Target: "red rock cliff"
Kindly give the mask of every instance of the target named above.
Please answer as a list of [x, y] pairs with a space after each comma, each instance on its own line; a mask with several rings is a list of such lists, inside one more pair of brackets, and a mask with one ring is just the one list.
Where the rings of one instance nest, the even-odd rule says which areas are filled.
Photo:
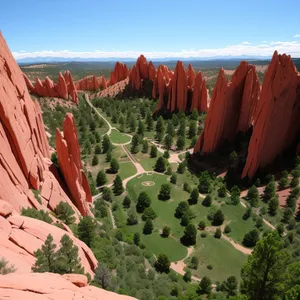
[[125, 79], [129, 76], [129, 71], [126, 65], [126, 64], [118, 62], [115, 65], [114, 69], [111, 73], [110, 75], [109, 84], [110, 86], [121, 81]]
[[299, 120], [300, 114], [300, 73], [298, 73], [289, 55], [279, 55], [276, 51], [266, 72], [263, 83], [260, 97], [260, 101], [255, 113], [253, 132], [249, 143], [247, 160], [243, 171], [242, 176], [252, 178], [257, 170], [264, 167], [272, 162], [276, 156], [280, 154], [287, 148], [292, 145], [299, 136], [300, 126]]
[[49, 77], [46, 77], [44, 81], [42, 81], [38, 78], [36, 78], [36, 82], [35, 87], [25, 74], [23, 74], [28, 90], [32, 93], [37, 95], [41, 97], [59, 97], [64, 99], [68, 99], [69, 95], [71, 97], [72, 101], [78, 104], [78, 96], [76, 88], [71, 75], [69, 71], [66, 71], [63, 76], [61, 71], [58, 76], [58, 81], [56, 85]]
[[[64, 191], [53, 172], [53, 166], [50, 158], [49, 147], [39, 104], [30, 98], [22, 73], [14, 59], [0, 32], [0, 167], [0, 254], [21, 270], [28, 270], [35, 261], [33, 253], [46, 238], [49, 233], [58, 238], [67, 232], [56, 227], [35, 219], [19, 216], [22, 208], [32, 207], [37, 209], [50, 210], [54, 211], [60, 201], [65, 201], [72, 207], [78, 220], [80, 213], [78, 209], [87, 204], [76, 203], [76, 207]], [[76, 239], [76, 244], [79, 248], [80, 256], [87, 271], [93, 270], [97, 262], [88, 247]], [[86, 183], [84, 179], [75, 182], [81, 190], [87, 190]], [[67, 128], [64, 141], [68, 144], [72, 139], [72, 135]], [[38, 201], [31, 190], [35, 190], [41, 194]], [[76, 149], [73, 144], [71, 154], [76, 159]], [[91, 199], [86, 195], [87, 200]]]
[[252, 123], [255, 110], [258, 102], [260, 89], [255, 67], [245, 62], [241, 62], [237, 69], [235, 71], [229, 83], [227, 82], [223, 68], [220, 72], [213, 93], [205, 123], [204, 129], [194, 149], [195, 152], [207, 153], [211, 153], [219, 149], [220, 146], [226, 141], [232, 141], [237, 133], [240, 131], [244, 132], [248, 130]]
[[92, 91], [96, 90], [100, 88], [104, 88], [103, 89], [107, 88], [107, 82], [104, 76], [97, 77], [92, 75], [93, 76], [87, 76], [77, 81], [75, 84], [77, 90], [88, 90]]
[[56, 146], [57, 152], [60, 168], [63, 174], [65, 181], [70, 192], [72, 196], [76, 206], [79, 210], [82, 215], [90, 214], [88, 205], [87, 201], [92, 202], [91, 192], [88, 184], [87, 183], [87, 179], [82, 169], [82, 165], [80, 155], [80, 150], [78, 142], [77, 132], [76, 127], [72, 113], [67, 113], [63, 125], [63, 135], [57, 128], [56, 133]]

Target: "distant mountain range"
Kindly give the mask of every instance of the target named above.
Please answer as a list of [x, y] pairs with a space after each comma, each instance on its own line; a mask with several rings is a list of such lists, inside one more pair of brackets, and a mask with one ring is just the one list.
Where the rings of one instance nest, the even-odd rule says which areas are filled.
[[[32, 58], [23, 58], [16, 61], [20, 64], [45, 63], [52, 63], [75, 62], [114, 62], [118, 61], [125, 62], [135, 62], [137, 58], [123, 58], [119, 57], [111, 58], [83, 58], [77, 57], [71, 58], [49, 57], [40, 57]], [[250, 56], [242, 55], [240, 56], [226, 56], [204, 57], [189, 57], [191, 58], [174, 57], [147, 59], [156, 62], [162, 62], [182, 60], [183, 61], [204, 61], [227, 60], [269, 60], [272, 58], [268, 56]]]

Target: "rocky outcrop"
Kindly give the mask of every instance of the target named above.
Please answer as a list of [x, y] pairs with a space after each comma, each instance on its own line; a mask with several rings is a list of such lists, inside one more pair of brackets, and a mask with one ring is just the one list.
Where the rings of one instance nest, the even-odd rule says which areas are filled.
[[94, 95], [93, 98], [98, 97], [102, 98], [109, 97], [113, 98], [123, 93], [128, 85], [129, 80], [128, 77], [127, 78], [114, 84], [115, 85], [110, 86]]
[[198, 72], [194, 79], [193, 91], [192, 100], [190, 108], [190, 112], [191, 112], [195, 109], [199, 111], [200, 112], [207, 112], [209, 95], [208, 92], [205, 79], [203, 77], [201, 72]]
[[[19, 300], [44, 300], [48, 299], [57, 300], [81, 299], [96, 300], [102, 299], [109, 300], [131, 300], [136, 299], [131, 297], [114, 293], [92, 286], [87, 285], [79, 286], [69, 278], [64, 275], [62, 276], [58, 274], [48, 273], [38, 273], [20, 274], [13, 273], [6, 275], [0, 275], [0, 299]], [[82, 277], [82, 275], [71, 274], [73, 275]]]
[[97, 77], [92, 75], [93, 76], [87, 76], [77, 81], [75, 84], [77, 90], [84, 90], [94, 91], [100, 88], [101, 89], [106, 89], [107, 87], [107, 82], [104, 76]]
[[67, 186], [71, 194], [73, 199], [76, 206], [79, 210], [82, 215], [86, 215], [89, 214], [89, 208], [87, 202], [92, 202], [91, 192], [88, 184], [84, 184], [88, 181], [82, 168], [82, 164], [80, 156], [80, 151], [76, 127], [73, 115], [71, 113], [67, 113], [63, 125], [63, 135], [57, 128], [56, 133], [56, 147], [60, 168], [64, 177]]
[[[75, 212], [77, 220], [81, 214], [75, 204], [77, 201], [72, 201], [61, 186], [59, 176], [57, 171], [50, 159], [49, 145], [47, 139], [39, 104], [31, 99], [26, 86], [22, 73], [10, 52], [5, 41], [0, 34], [0, 146], [0, 202], [2, 207], [4, 202], [11, 206], [16, 213], [20, 213], [22, 208], [32, 207], [37, 209], [50, 210], [54, 211], [60, 201], [65, 201], [72, 207]], [[78, 189], [82, 189], [87, 194], [85, 200], [90, 201], [87, 182], [81, 172], [81, 181], [77, 180], [74, 184], [78, 185]], [[66, 73], [67, 88], [71, 89], [69, 73]], [[65, 141], [71, 139], [72, 134], [66, 129]], [[75, 144], [72, 144], [73, 150], [75, 149]], [[85, 205], [83, 204], [77, 206], [81, 207]], [[75, 153], [71, 153], [75, 158]], [[36, 196], [32, 192], [34, 189]]]
[[242, 176], [252, 178], [259, 168], [263, 168], [273, 161], [277, 155], [281, 154], [285, 150], [299, 140], [300, 126], [299, 120], [300, 114], [300, 74], [296, 69], [292, 61], [290, 56], [285, 54], [279, 55], [275, 52], [265, 75], [262, 87], [259, 104], [254, 115], [254, 126], [248, 149], [248, 154], [246, 164], [243, 171]]
[[111, 72], [109, 82], [109, 86], [111, 86], [125, 79], [129, 76], [129, 71], [126, 65], [126, 64], [118, 62], [115, 65], [114, 70]]
[[97, 261], [91, 250], [81, 241], [74, 236], [71, 231], [69, 232], [58, 227], [39, 220], [19, 215], [11, 205], [11, 213], [4, 217], [0, 215], [0, 258], [3, 258], [15, 266], [17, 273], [26, 273], [31, 272], [31, 268], [34, 264], [36, 259], [33, 253], [43, 245], [47, 237], [50, 233], [52, 235], [54, 244], [59, 245], [62, 236], [66, 234], [71, 238], [73, 242], [78, 248], [78, 254], [85, 271], [93, 275], [93, 271], [97, 265]]
[[259, 97], [260, 88], [258, 78], [255, 70], [255, 66], [250, 65], [246, 62], [242, 62], [235, 71], [229, 83], [227, 80], [223, 69], [221, 69], [213, 93], [205, 123], [204, 129], [194, 149], [194, 152], [199, 152], [203, 154], [213, 153], [223, 145], [225, 141], [231, 142], [238, 132], [246, 132], [252, 124]]
[[69, 71], [66, 71], [63, 76], [61, 71], [58, 76], [58, 80], [56, 85], [49, 77], [46, 77], [44, 81], [42, 81], [38, 78], [36, 78], [36, 82], [34, 86], [27, 76], [23, 74], [28, 90], [32, 93], [37, 95], [41, 97], [59, 97], [67, 100], [70, 96], [74, 103], [78, 104], [78, 96], [76, 88], [71, 75]]

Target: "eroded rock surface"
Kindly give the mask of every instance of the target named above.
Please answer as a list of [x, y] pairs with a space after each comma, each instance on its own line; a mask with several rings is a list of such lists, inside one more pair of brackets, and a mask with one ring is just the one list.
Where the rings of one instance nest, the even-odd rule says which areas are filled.
[[77, 90], [84, 90], [94, 91], [100, 88], [102, 89], [106, 89], [107, 87], [107, 82], [104, 76], [97, 77], [92, 75], [91, 76], [87, 76], [77, 81], [75, 84]]
[[59, 71], [58, 79], [56, 84], [47, 76], [43, 82], [38, 78], [36, 78], [36, 82], [34, 86], [27, 76], [23, 73], [24, 78], [28, 89], [31, 93], [35, 94], [41, 97], [59, 97], [65, 99], [71, 98], [74, 103], [78, 104], [78, 97], [77, 90], [74, 83], [71, 75], [69, 71], [66, 71], [63, 76]]

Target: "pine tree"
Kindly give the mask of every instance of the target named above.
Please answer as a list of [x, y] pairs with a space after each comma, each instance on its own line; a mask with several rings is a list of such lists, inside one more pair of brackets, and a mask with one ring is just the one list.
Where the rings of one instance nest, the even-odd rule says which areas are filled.
[[130, 132], [135, 132], [136, 128], [136, 120], [134, 116], [132, 115], [130, 118], [129, 126]]
[[118, 173], [119, 168], [119, 164], [117, 160], [114, 158], [112, 158], [110, 164], [110, 172], [114, 174]]
[[96, 144], [94, 152], [96, 154], [101, 154], [101, 148], [99, 144]]
[[269, 214], [273, 216], [275, 216], [277, 213], [277, 211], [279, 207], [279, 202], [278, 195], [277, 195], [273, 197], [269, 200], [268, 205]]
[[158, 255], [157, 259], [154, 266], [155, 266], [156, 271], [160, 273], [169, 273], [170, 269], [170, 262], [167, 256], [163, 254], [159, 254], [161, 255]]
[[138, 134], [134, 134], [132, 138], [131, 145], [131, 153], [135, 154], [139, 152], [139, 139], [140, 139]]
[[123, 207], [125, 208], [129, 208], [131, 204], [131, 198], [130, 200], [129, 196], [125, 196], [124, 200], [123, 201]]
[[201, 172], [199, 180], [199, 184], [198, 189], [200, 193], [208, 193], [210, 191], [211, 187], [211, 179], [209, 173], [206, 171], [202, 172]]
[[148, 142], [147, 140], [143, 140], [142, 145], [142, 152], [144, 153], [148, 153], [148, 147], [149, 149]]
[[140, 193], [138, 198], [137, 200], [136, 209], [138, 213], [142, 213], [145, 209], [145, 208], [150, 207], [151, 203], [151, 199], [147, 193], [143, 191], [143, 192]]
[[190, 205], [193, 205], [198, 203], [199, 196], [199, 192], [197, 188], [194, 188], [191, 193], [189, 199], [189, 201], [188, 199]]
[[144, 234], [147, 235], [152, 233], [153, 229], [153, 223], [151, 219], [147, 219], [144, 226], [143, 231]]
[[171, 189], [171, 188], [170, 184], [166, 183], [164, 184], [162, 184], [159, 192], [158, 198], [161, 200], [166, 200], [170, 199]]
[[169, 150], [171, 147], [173, 143], [173, 139], [171, 135], [167, 134], [164, 139], [164, 145], [167, 150]]
[[104, 170], [100, 170], [97, 175], [96, 181], [97, 185], [98, 186], [102, 186], [106, 184], [107, 183], [107, 179], [106, 174]]
[[174, 126], [172, 122], [173, 121], [168, 121], [167, 126], [166, 133], [172, 137], [176, 136], [175, 135], [175, 131]]
[[84, 270], [81, 264], [80, 259], [78, 255], [78, 247], [74, 245], [72, 240], [67, 234], [63, 235], [60, 241], [61, 245], [61, 246], [57, 253], [57, 261], [56, 259], [57, 272], [61, 274], [72, 273], [83, 274]]
[[170, 176], [170, 181], [172, 184], [176, 184], [177, 180], [177, 176], [176, 173], [172, 173], [171, 178]]
[[113, 183], [113, 190], [115, 195], [121, 195], [123, 193], [124, 189], [121, 177], [118, 175], [117, 175]]
[[209, 277], [205, 276], [204, 276], [200, 282], [197, 291], [198, 294], [205, 294], [209, 295], [211, 293], [212, 289], [212, 283]]
[[192, 224], [190, 223], [185, 227], [184, 234], [181, 239], [181, 241], [184, 245], [188, 246], [197, 244], [196, 243], [197, 230], [196, 227]]
[[57, 272], [56, 265], [57, 254], [55, 253], [56, 246], [53, 242], [53, 238], [51, 234], [49, 234], [45, 242], [42, 246], [41, 248], [34, 252], [34, 256], [36, 257], [36, 261], [34, 265], [32, 267], [32, 271], [41, 273], [46, 272], [53, 272], [53, 273]]
[[189, 138], [191, 139], [196, 136], [197, 130], [197, 125], [196, 121], [192, 120], [191, 120], [189, 125], [189, 129], [188, 134]]
[[202, 205], [207, 207], [211, 206], [212, 202], [212, 198], [209, 194], [203, 199], [202, 204]]
[[163, 136], [165, 130], [165, 126], [164, 121], [161, 115], [158, 119], [158, 120], [156, 124], [156, 139], [158, 139], [160, 141]]
[[106, 153], [110, 150], [112, 149], [112, 145], [110, 140], [108, 136], [109, 135], [105, 135], [103, 138], [102, 145], [102, 153]]
[[160, 156], [157, 160], [156, 165], [155, 163], [155, 168], [154, 168], [156, 172], [158, 172], [162, 173], [166, 171], [166, 162], [164, 158]]
[[111, 149], [109, 149], [106, 154], [106, 162], [110, 162], [112, 158], [112, 153]]
[[59, 219], [67, 225], [73, 224], [75, 221], [75, 213], [71, 206], [66, 202], [61, 201], [56, 207], [55, 210], [56, 215], [58, 219]]
[[79, 224], [78, 225], [78, 238], [82, 241], [89, 247], [91, 247], [92, 242], [95, 237], [97, 224], [96, 223], [94, 219], [90, 216], [83, 216], [80, 220]]
[[136, 213], [133, 209], [132, 209], [128, 211], [127, 224], [128, 225], [134, 225], [138, 223], [138, 217]]
[[110, 202], [112, 202], [112, 194], [111, 190], [107, 187], [104, 187], [102, 190], [102, 197], [105, 201]]
[[183, 150], [185, 147], [185, 137], [181, 135], [179, 135], [177, 139], [177, 141], [176, 146], [178, 150]]
[[152, 116], [150, 112], [148, 112], [146, 116], [147, 131], [152, 131], [153, 129], [153, 120]]
[[150, 157], [153, 158], [157, 157], [157, 148], [154, 144], [153, 146], [152, 144], [150, 152]]
[[276, 188], [275, 181], [271, 180], [273, 181], [270, 181], [266, 186], [264, 192], [263, 198], [266, 203], [273, 197], [275, 197], [276, 193]]
[[144, 135], [145, 128], [144, 123], [140, 120], [139, 119], [137, 133], [141, 136], [143, 137]]
[[256, 207], [258, 205], [259, 199], [259, 194], [256, 186], [254, 184], [253, 187], [252, 185], [248, 191], [247, 196], [247, 198], [252, 207]]
[[92, 160], [92, 166], [94, 166], [98, 165], [99, 161], [97, 155], [94, 155], [94, 156]]
[[140, 235], [137, 231], [136, 233], [134, 233], [133, 241], [135, 245], [139, 246], [140, 240]]
[[219, 208], [215, 213], [213, 217], [213, 225], [217, 226], [222, 225], [225, 219], [225, 217], [223, 213]]

